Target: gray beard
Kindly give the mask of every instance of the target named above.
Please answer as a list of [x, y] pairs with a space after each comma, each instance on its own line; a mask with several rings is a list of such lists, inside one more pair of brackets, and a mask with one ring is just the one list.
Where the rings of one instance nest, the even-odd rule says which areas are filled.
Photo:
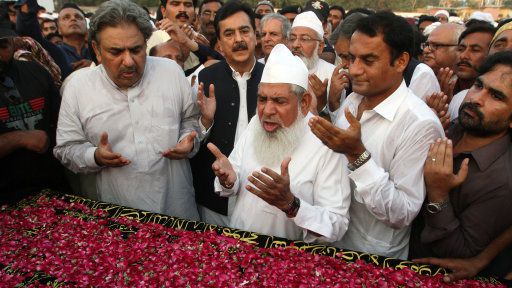
[[[303, 139], [308, 127], [303, 114], [299, 111], [296, 119], [290, 127], [282, 127], [271, 133], [268, 132], [264, 129], [257, 114], [252, 118], [249, 124], [249, 129], [252, 129], [254, 136], [253, 142], [252, 143], [256, 160], [262, 165], [266, 167], [276, 169], [280, 167], [280, 165], [284, 158], [291, 155], [293, 151]], [[279, 172], [280, 170], [275, 171]]]
[[319, 60], [319, 55], [315, 52], [311, 57], [299, 56], [306, 66], [308, 70], [310, 70], [314, 68], [317, 64]]

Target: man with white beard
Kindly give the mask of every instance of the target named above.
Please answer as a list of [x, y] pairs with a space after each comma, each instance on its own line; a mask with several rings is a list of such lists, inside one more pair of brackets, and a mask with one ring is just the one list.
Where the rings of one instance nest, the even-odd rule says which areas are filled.
[[308, 70], [298, 57], [294, 57], [282, 43], [274, 47], [265, 66], [259, 87], [257, 109], [258, 115], [253, 117], [245, 133], [239, 140], [228, 158], [220, 152], [214, 144], [209, 143], [208, 147], [217, 159], [212, 165], [215, 175], [215, 191], [222, 196], [238, 196], [230, 224], [231, 227], [291, 239], [302, 239], [306, 241], [334, 242], [343, 236], [348, 226], [348, 208], [350, 204], [350, 186], [346, 171], [339, 174], [340, 169], [346, 169], [346, 158], [323, 145], [314, 135], [307, 126], [308, 112], [312, 97], [307, 91], [308, 81]]
[[316, 110], [322, 115], [329, 115], [327, 104], [327, 91], [329, 91], [331, 77], [335, 68], [335, 66], [319, 58], [324, 48], [325, 44], [323, 38], [324, 30], [321, 22], [318, 18], [315, 13], [311, 11], [307, 11], [297, 15], [293, 23], [289, 38], [289, 44], [288, 46], [294, 55], [298, 56], [302, 59], [309, 71], [308, 81], [310, 90], [314, 93], [317, 101]]

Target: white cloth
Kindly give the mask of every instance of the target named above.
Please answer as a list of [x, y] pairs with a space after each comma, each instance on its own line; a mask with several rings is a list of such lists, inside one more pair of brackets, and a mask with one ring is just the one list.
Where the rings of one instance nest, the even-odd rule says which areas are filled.
[[[111, 81], [102, 65], [85, 70], [73, 77], [65, 87], [59, 117], [57, 133], [57, 143], [53, 153], [65, 166], [76, 173], [97, 172], [97, 188], [101, 200], [140, 209], [192, 219], [198, 219], [191, 174], [188, 159], [172, 160], [163, 157], [160, 153], [172, 147], [192, 131], [197, 131], [198, 110], [191, 96], [191, 89], [181, 69], [175, 62], [165, 58], [147, 57], [145, 68], [142, 78], [137, 84], [123, 92]], [[112, 150], [131, 160], [131, 164], [121, 167], [99, 167], [94, 160], [94, 153], [99, 143], [100, 135], [103, 131], [107, 132]], [[199, 147], [197, 138], [189, 157], [196, 153]]]
[[292, 25], [292, 29], [296, 27], [306, 27], [311, 29], [315, 31], [318, 35], [321, 38], [324, 33], [322, 23], [317, 16], [313, 11], [307, 11], [297, 15], [294, 20]]
[[[423, 176], [423, 167], [430, 144], [445, 134], [439, 120], [429, 107], [409, 90], [403, 81], [397, 90], [373, 109], [364, 111], [360, 119], [363, 144], [372, 155], [368, 162], [349, 174], [352, 184], [352, 200], [350, 209], [351, 221], [347, 232], [339, 245], [344, 248], [407, 260], [410, 229], [410, 224], [419, 212], [425, 197], [425, 188]], [[348, 106], [353, 114], [357, 116], [357, 108], [364, 97], [353, 92], [348, 96], [340, 110]], [[337, 126], [346, 129], [349, 125], [343, 113], [338, 113]]]
[[264, 64], [265, 66], [265, 61], [266, 63], [264, 56], [263, 58], [259, 58], [257, 61], [260, 63]]
[[440, 92], [440, 86], [437, 78], [435, 74], [431, 68], [427, 65], [423, 63], [419, 63], [416, 67], [414, 71], [409, 85], [409, 89], [412, 90], [415, 95], [419, 97], [424, 101], [426, 100], [426, 97], [436, 92]]
[[459, 92], [454, 96], [453, 96], [451, 101], [449, 104], [448, 112], [450, 113], [450, 121], [454, 120], [454, 119], [458, 118], [459, 109], [467, 94], [469, 90], [470, 89], [466, 89]]
[[[319, 60], [315, 66], [309, 70], [309, 74], [315, 74], [322, 82], [326, 79], [328, 79], [328, 85], [326, 91], [326, 103], [328, 103], [328, 93], [330, 89], [331, 79], [333, 73], [336, 66], [322, 59], [319, 59]], [[319, 95], [314, 95], [317, 96]]]
[[[251, 173], [262, 168], [254, 156], [253, 143], [254, 135], [251, 131], [254, 123], [260, 126], [258, 116], [254, 116], [248, 129], [236, 145], [229, 157], [230, 162], [237, 174], [237, 179], [232, 189], [226, 189], [220, 185], [217, 177], [215, 181], [215, 191], [222, 196], [238, 195], [230, 226], [236, 228], [295, 240], [302, 239], [307, 242], [317, 241], [324, 242], [332, 242], [340, 239], [346, 231], [349, 219], [348, 214], [350, 203], [350, 186], [346, 170], [347, 159], [341, 154], [336, 153], [327, 147], [307, 128], [307, 132], [293, 152], [289, 166], [290, 184], [290, 190], [302, 202], [295, 218], [288, 218], [285, 213], [246, 190], [245, 186], [250, 184], [246, 177]], [[268, 167], [279, 173], [281, 167]], [[321, 235], [316, 237], [311, 231]], [[304, 121], [308, 120], [309, 116]]]

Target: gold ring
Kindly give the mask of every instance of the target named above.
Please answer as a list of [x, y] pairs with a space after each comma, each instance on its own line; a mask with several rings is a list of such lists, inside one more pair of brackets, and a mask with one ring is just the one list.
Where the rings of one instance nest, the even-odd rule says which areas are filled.
[[435, 162], [436, 160], [436, 158], [431, 158], [432, 162]]

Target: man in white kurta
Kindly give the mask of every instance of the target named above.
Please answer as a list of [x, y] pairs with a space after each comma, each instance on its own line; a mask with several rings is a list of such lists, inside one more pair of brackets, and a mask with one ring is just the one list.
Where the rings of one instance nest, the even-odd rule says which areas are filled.
[[[198, 110], [192, 98], [190, 86], [181, 69], [175, 62], [164, 58], [146, 57], [143, 47], [151, 30], [140, 26], [142, 22], [122, 22], [116, 26], [103, 25], [102, 13], [90, 22], [98, 29], [93, 47], [102, 61], [101, 65], [80, 73], [71, 79], [64, 89], [57, 131], [57, 143], [53, 153], [67, 168], [76, 173], [97, 173], [97, 188], [100, 200], [135, 208], [192, 219], [198, 219], [188, 158], [198, 150], [198, 140], [191, 137], [198, 134]], [[128, 6], [125, 11], [135, 11], [143, 17], [143, 9], [128, 1], [118, 0], [103, 3], [100, 9], [105, 10]], [[186, 141], [189, 146], [179, 158], [172, 154], [177, 151], [168, 149], [182, 145]], [[107, 51], [122, 51], [111, 54]]]
[[[279, 44], [274, 47], [265, 67], [259, 89], [258, 115], [254, 116], [249, 125], [228, 158], [233, 175], [231, 179], [224, 174], [228, 169], [220, 168], [220, 158], [226, 158], [219, 151], [209, 146], [218, 159], [213, 166], [217, 177], [215, 181], [215, 190], [222, 196], [238, 195], [230, 225], [235, 228], [297, 240], [327, 242], [333, 242], [341, 239], [348, 226], [348, 208], [350, 204], [350, 188], [347, 174], [338, 172], [346, 169], [346, 160], [344, 156], [329, 149], [312, 133], [306, 123], [310, 116], [306, 114], [312, 97], [307, 91], [307, 69], [298, 57], [293, 56], [284, 45]], [[260, 137], [274, 128], [273, 133], [280, 129], [294, 129], [298, 139], [286, 153], [292, 161], [283, 160], [277, 155], [273, 164], [263, 163], [267, 157], [257, 157], [266, 153], [273, 155], [271, 145], [261, 149], [260, 145], [265, 145]], [[274, 91], [292, 84], [302, 87], [302, 99], [294, 95]], [[286, 191], [276, 196], [279, 200], [273, 199], [268, 195], [275, 185], [278, 186], [286, 181]], [[288, 113], [278, 114], [284, 111], [283, 107], [287, 105], [297, 105], [300, 103], [300, 111], [294, 106], [295, 118]], [[290, 212], [287, 205], [280, 205], [287, 193], [291, 194]], [[266, 170], [281, 171], [281, 176], [274, 175]], [[285, 117], [296, 120], [287, 126]], [[285, 123], [277, 129], [275, 123], [280, 122]], [[298, 202], [295, 211], [292, 206]], [[274, 84], [278, 86], [266, 86]]]

